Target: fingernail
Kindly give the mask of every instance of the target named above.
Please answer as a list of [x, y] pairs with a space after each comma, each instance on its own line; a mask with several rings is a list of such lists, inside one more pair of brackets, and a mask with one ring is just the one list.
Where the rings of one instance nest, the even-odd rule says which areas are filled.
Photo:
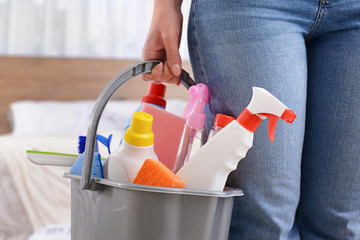
[[179, 64], [174, 64], [171, 69], [172, 69], [172, 71], [175, 76], [179, 76], [181, 73], [181, 68]]

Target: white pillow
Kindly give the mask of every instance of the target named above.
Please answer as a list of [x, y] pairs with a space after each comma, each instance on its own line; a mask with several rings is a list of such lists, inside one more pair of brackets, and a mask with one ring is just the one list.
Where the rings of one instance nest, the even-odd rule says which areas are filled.
[[[84, 134], [87, 130], [91, 114], [95, 101], [90, 99], [89, 101], [21, 101], [15, 102], [10, 105], [10, 117], [13, 128], [12, 134], [16, 135], [41, 134]], [[140, 101], [120, 100], [110, 100], [107, 104], [100, 120], [99, 126], [98, 130], [111, 130], [122, 131], [127, 122], [130, 117], [139, 106]], [[181, 116], [186, 104], [186, 100], [174, 99], [169, 99], [167, 102], [167, 111]]]

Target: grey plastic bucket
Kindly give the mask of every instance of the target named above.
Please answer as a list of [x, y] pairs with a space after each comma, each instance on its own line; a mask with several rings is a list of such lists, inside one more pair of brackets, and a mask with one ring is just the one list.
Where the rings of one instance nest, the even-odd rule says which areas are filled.
[[98, 183], [104, 187], [101, 191], [82, 190], [80, 186], [80, 177], [73, 175], [64, 175], [71, 179], [71, 239], [101, 240], [99, 239], [142, 240], [224, 240], [228, 238], [229, 229], [234, 197], [242, 195], [242, 190], [230, 189], [223, 192], [211, 192], [146, 186], [131, 184], [124, 184], [112, 182], [104, 179], [97, 179]]
[[[146, 61], [134, 65], [117, 75], [103, 90], [97, 100], [92, 113], [88, 130], [84, 156], [84, 162], [82, 176], [67, 174], [63, 176], [71, 179], [71, 238], [75, 240], [98, 240], [102, 239], [111, 240], [181, 240], [227, 240], [229, 230], [234, 197], [242, 196], [243, 192], [238, 189], [227, 189], [221, 192], [200, 191], [194, 190], [157, 187], [115, 182], [104, 179], [91, 178], [91, 169], [98, 124], [102, 113], [108, 101], [113, 94], [124, 82], [137, 75], [151, 71], [158, 61]], [[183, 85], [188, 88], [195, 83], [184, 70], [180, 78]]]

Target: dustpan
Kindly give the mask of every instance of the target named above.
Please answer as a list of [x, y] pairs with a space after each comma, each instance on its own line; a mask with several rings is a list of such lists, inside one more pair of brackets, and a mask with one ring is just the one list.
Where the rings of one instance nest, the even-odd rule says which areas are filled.
[[[220, 192], [191, 190], [148, 186], [116, 182], [91, 177], [91, 170], [97, 130], [101, 115], [108, 101], [118, 88], [128, 80], [140, 74], [149, 73], [160, 61], [145, 61], [133, 65], [114, 77], [103, 90], [97, 100], [93, 110], [88, 129], [84, 157], [83, 171], [81, 176], [65, 173], [64, 177], [71, 179], [71, 238], [78, 240], [98, 240], [102, 239], [113, 240], [144, 240], [218, 240], [227, 239], [229, 230], [234, 198], [244, 195], [240, 189], [226, 189]], [[195, 84], [187, 72], [183, 70], [180, 77], [181, 83], [187, 88]]]

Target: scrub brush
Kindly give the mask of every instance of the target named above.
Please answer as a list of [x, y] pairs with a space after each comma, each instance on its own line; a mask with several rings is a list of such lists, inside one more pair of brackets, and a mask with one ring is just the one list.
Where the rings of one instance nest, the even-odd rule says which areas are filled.
[[[71, 174], [80, 175], [82, 174], [82, 170], [84, 158], [84, 153], [86, 140], [86, 136], [79, 136], [79, 140], [78, 149], [80, 155], [77, 160], [73, 165], [70, 171]], [[98, 146], [98, 142], [96, 142], [95, 146], [94, 157], [93, 161], [92, 168], [91, 176], [95, 178], [104, 178], [103, 167], [101, 161], [101, 156], [99, 152]], [[110, 135], [108, 139], [100, 135], [97, 135], [97, 141], [99, 141], [105, 145], [108, 149], [109, 154], [110, 152], [110, 145], [112, 137], [112, 135]]]

